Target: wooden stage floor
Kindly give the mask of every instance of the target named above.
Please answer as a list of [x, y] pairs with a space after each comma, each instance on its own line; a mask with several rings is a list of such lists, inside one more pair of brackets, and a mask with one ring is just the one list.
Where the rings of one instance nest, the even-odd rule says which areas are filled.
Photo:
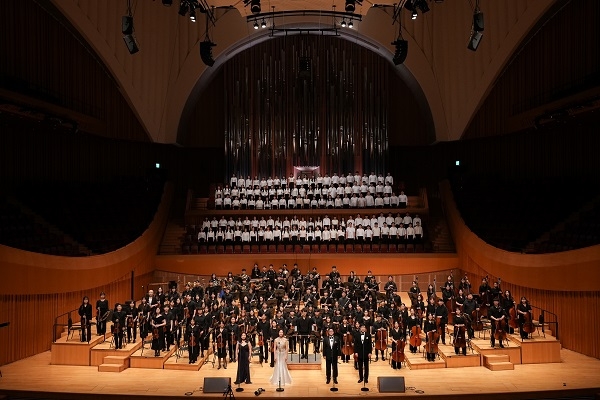
[[[372, 362], [368, 386], [371, 391], [361, 392], [361, 384], [357, 383], [358, 375], [351, 364], [339, 363], [339, 392], [331, 392], [325, 382], [325, 366], [320, 370], [295, 370], [290, 372], [294, 382], [279, 393], [268, 382], [272, 369], [266, 364], [260, 365], [255, 357], [251, 367], [252, 384], [244, 385], [245, 391], [240, 393], [233, 391], [236, 398], [256, 397], [254, 393], [260, 386], [267, 390], [259, 396], [265, 398], [310, 398], [315, 399], [337, 397], [390, 398], [409, 397], [447, 399], [483, 398], [487, 400], [512, 398], [519, 399], [573, 397], [586, 395], [590, 398], [600, 398], [600, 360], [562, 349], [560, 353], [562, 363], [516, 364], [514, 370], [492, 371], [482, 366], [474, 367], [427, 369], [412, 370], [404, 367], [400, 370], [393, 370], [387, 361]], [[237, 364], [231, 363], [228, 368], [217, 370], [209, 362], [197, 371], [162, 369], [129, 368], [120, 373], [108, 372], [98, 372], [97, 366], [81, 366], [51, 365], [50, 351], [1, 367], [0, 394], [22, 398], [71, 399], [113, 399], [120, 398], [135, 399], [223, 397], [222, 393], [204, 394], [201, 389], [205, 377], [230, 377], [235, 380]], [[377, 376], [401, 376], [405, 378], [406, 392], [390, 394], [379, 393], [377, 386]]]

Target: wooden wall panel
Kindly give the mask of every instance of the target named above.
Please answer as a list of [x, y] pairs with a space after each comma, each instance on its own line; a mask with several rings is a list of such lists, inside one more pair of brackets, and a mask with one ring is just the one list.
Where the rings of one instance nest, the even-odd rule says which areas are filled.
[[[453, 236], [460, 262], [460, 269], [469, 274], [472, 284], [478, 286], [483, 276], [489, 275], [493, 282], [502, 277], [502, 288], [510, 290], [515, 297], [526, 296], [534, 306], [542, 308], [558, 315], [560, 340], [564, 347], [574, 350], [593, 357], [600, 358], [600, 346], [597, 340], [597, 333], [600, 328], [600, 291], [597, 286], [600, 281], [600, 245], [572, 251], [539, 255], [526, 255], [499, 250], [487, 244], [468, 229], [457, 210], [447, 181], [441, 184], [441, 193], [449, 226]], [[546, 315], [546, 320], [552, 319]]]

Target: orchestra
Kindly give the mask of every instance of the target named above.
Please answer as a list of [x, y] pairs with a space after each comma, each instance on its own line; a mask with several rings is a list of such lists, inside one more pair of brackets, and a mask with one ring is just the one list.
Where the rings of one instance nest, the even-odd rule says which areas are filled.
[[[115, 349], [122, 349], [125, 332], [129, 343], [136, 342], [138, 332], [144, 345], [147, 339], [158, 358], [162, 352], [170, 352], [172, 346], [187, 350], [189, 364], [196, 364], [212, 353], [218, 361], [218, 369], [239, 361], [236, 350], [243, 336], [252, 350], [249, 356], [258, 355], [259, 361], [273, 367], [276, 360], [273, 343], [282, 333], [288, 342], [287, 351], [299, 361], [322, 353], [331, 356], [331, 343], [324, 347], [325, 341], [330, 340], [335, 346], [335, 358], [339, 357], [344, 365], [352, 359], [359, 376], [359, 383], [368, 382], [370, 362], [388, 362], [392, 369], [401, 369], [405, 359], [404, 348], [408, 340], [410, 354], [422, 353], [427, 360], [435, 362], [439, 352], [439, 345], [446, 345], [446, 334], [450, 335], [451, 344], [456, 355], [466, 356], [479, 324], [487, 323], [491, 332], [490, 343], [493, 348], [498, 340], [501, 348], [508, 332], [513, 333], [518, 329], [522, 339], [528, 338], [531, 322], [531, 306], [524, 296], [518, 304], [509, 292], [500, 290], [501, 279], [489, 286], [489, 277], [483, 278], [478, 294], [472, 292], [468, 278], [464, 277], [455, 289], [451, 272], [443, 286], [436, 287], [435, 280], [427, 286], [427, 293], [421, 293], [416, 275], [406, 293], [410, 301], [408, 305], [403, 302], [393, 275], [389, 275], [380, 292], [381, 282], [369, 271], [363, 280], [353, 271], [345, 281], [335, 265], [330, 272], [321, 275], [315, 266], [303, 273], [296, 263], [290, 271], [285, 264], [276, 269], [272, 264], [261, 268], [256, 263], [248, 276], [244, 268], [238, 276], [230, 272], [222, 279], [213, 273], [207, 283], [198, 281], [185, 283], [181, 294], [172, 280], [166, 293], [161, 288], [149, 289], [139, 303], [129, 300], [110, 311], [104, 292], [96, 303], [98, 334], [103, 334], [102, 319], [111, 321]], [[79, 311], [84, 329], [81, 340], [89, 340], [89, 329], [92, 309], [86, 297]], [[338, 372], [331, 366], [334, 381]], [[441, 290], [441, 296], [437, 297], [436, 290]], [[485, 315], [480, 311], [488, 307]]]

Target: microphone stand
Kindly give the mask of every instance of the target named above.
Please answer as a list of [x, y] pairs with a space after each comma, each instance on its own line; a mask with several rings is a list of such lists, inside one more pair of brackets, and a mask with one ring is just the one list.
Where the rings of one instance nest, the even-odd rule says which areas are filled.
[[[332, 368], [333, 370], [333, 363], [338, 363], [338, 358], [334, 348], [331, 349], [332, 355], [332, 361], [331, 359]], [[334, 377], [332, 386], [329, 391], [336, 392], [339, 390], [335, 385], [336, 385], [337, 377]], [[323, 348], [324, 350], [325, 343], [323, 343]], [[337, 370], [337, 366], [336, 364], [336, 368]]]
[[[366, 385], [365, 371], [364, 365], [359, 367], [362, 367], [363, 369], [363, 386], [361, 389], [361, 391], [365, 392], [369, 391], [369, 389]], [[363, 340], [362, 347], [363, 361], [362, 359], [363, 364], [364, 364], [365, 350], [365, 344]], [[367, 339], [365, 334], [365, 340]]]

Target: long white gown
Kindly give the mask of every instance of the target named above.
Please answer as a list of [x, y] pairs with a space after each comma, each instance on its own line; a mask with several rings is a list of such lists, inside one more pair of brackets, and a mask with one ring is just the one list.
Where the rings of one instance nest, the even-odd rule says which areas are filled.
[[292, 383], [292, 379], [288, 370], [287, 366], [288, 344], [288, 340], [285, 338], [277, 338], [274, 342], [274, 369], [273, 374], [270, 379], [271, 384], [279, 386], [280, 383], [282, 387], [283, 386]]

